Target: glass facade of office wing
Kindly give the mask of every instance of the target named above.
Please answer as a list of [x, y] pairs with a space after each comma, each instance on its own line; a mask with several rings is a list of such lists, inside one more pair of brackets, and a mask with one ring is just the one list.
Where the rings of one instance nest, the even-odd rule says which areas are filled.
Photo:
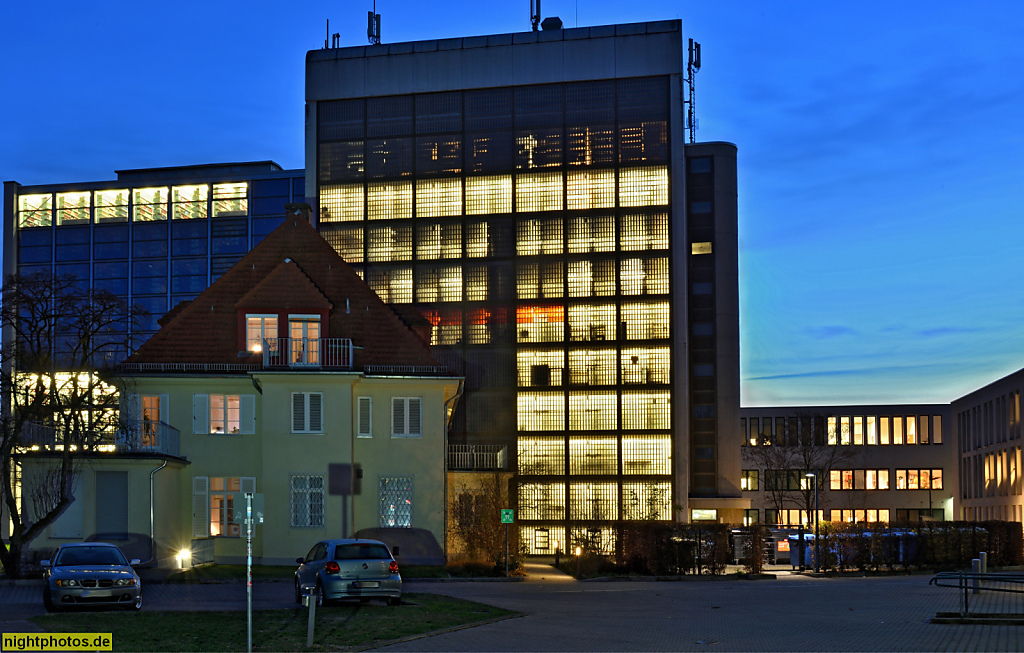
[[141, 325], [136, 343], [140, 344], [158, 329], [157, 320], [181, 301], [194, 299], [283, 220], [285, 203], [304, 201], [304, 171], [296, 170], [254, 175], [244, 179], [198, 179], [194, 174], [175, 181], [169, 170], [160, 170], [158, 183], [147, 181], [132, 184], [125, 181], [25, 188], [14, 200], [18, 274], [42, 271], [76, 275], [84, 286], [106, 290], [148, 310], [149, 316]]
[[669, 134], [669, 77], [646, 77], [317, 102], [317, 175], [319, 230], [386, 302], [414, 304], [433, 323], [434, 354], [454, 372], [466, 375], [466, 389], [450, 436], [452, 442], [507, 444], [529, 491], [520, 494], [520, 513], [529, 532], [572, 534], [590, 522], [603, 549], [615, 545], [600, 523], [628, 519], [671, 519], [672, 383], [671, 288]]

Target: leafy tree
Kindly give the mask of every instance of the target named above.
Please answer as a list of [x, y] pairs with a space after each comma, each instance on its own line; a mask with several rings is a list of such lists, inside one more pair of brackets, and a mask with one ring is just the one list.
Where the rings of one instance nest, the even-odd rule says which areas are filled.
[[[6, 539], [0, 530], [0, 560], [9, 578], [21, 577], [26, 547], [72, 504], [81, 458], [110, 443], [118, 425], [118, 393], [105, 380], [107, 371], [130, 353], [131, 335], [144, 311], [127, 305], [122, 299], [106, 291], [86, 289], [74, 276], [61, 276], [45, 273], [8, 277], [0, 290], [0, 320], [4, 334], [0, 363], [0, 499], [12, 525]], [[28, 457], [36, 458], [43, 464], [31, 467], [38, 473], [22, 474]]]

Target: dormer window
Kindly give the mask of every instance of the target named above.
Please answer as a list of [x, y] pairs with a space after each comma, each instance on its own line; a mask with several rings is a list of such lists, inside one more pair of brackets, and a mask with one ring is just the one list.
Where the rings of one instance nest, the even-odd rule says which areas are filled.
[[262, 353], [267, 346], [270, 351], [277, 351], [278, 325], [278, 316], [269, 314], [246, 314], [246, 350], [252, 353]]

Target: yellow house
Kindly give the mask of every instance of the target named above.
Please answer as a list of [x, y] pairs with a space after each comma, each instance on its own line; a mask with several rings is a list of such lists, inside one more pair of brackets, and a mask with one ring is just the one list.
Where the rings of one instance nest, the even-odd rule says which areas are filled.
[[[126, 506], [126, 518], [110, 526], [120, 532], [152, 534], [160, 564], [173, 564], [176, 551], [189, 550], [195, 561], [243, 562], [246, 556], [246, 494], [253, 494], [257, 514], [251, 550], [257, 564], [291, 564], [320, 539], [352, 536], [368, 529], [414, 529], [374, 531], [381, 539], [415, 532], [439, 558], [445, 530], [445, 433], [460, 390], [460, 380], [439, 366], [429, 350], [429, 331], [416, 322], [411, 326], [381, 300], [310, 225], [305, 205], [290, 206], [288, 219], [198, 297], [177, 307], [161, 319], [162, 328], [121, 366], [122, 431], [112, 449], [82, 468], [77, 496], [82, 515], [104, 515], [103, 496], [113, 501], [118, 514]], [[95, 521], [67, 513], [49, 528], [50, 545], [104, 531]], [[77, 519], [78, 530], [67, 528]]]

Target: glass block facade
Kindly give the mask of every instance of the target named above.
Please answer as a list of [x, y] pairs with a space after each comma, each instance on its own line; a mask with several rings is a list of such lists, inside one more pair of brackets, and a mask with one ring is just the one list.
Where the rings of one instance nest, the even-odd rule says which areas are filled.
[[[433, 324], [432, 343], [440, 362], [466, 377], [466, 392], [457, 411], [450, 442], [507, 444], [519, 472], [518, 515], [529, 542], [586, 534], [606, 548], [615, 545], [608, 522], [673, 518], [674, 440], [679, 429], [698, 428], [703, 435], [692, 450], [695, 476], [710, 495], [717, 491], [715, 392], [715, 328], [693, 338], [689, 352], [674, 351], [672, 315], [683, 315], [674, 302], [685, 301], [696, 316], [714, 322], [714, 225], [708, 197], [707, 222], [698, 220], [685, 236], [707, 242], [708, 256], [689, 264], [685, 246], [671, 243], [670, 75], [320, 101], [316, 102], [316, 185], [320, 231], [386, 302], [415, 305]], [[684, 425], [673, 412], [675, 374], [688, 374], [684, 356], [710, 357], [706, 367], [689, 371], [703, 409]], [[672, 287], [673, 267], [687, 266], [681, 274], [707, 280], [708, 291]], [[698, 184], [711, 181], [711, 157], [695, 159], [689, 179]], [[709, 461], [710, 476], [702, 477], [698, 460]]]
[[29, 274], [44, 270], [77, 276], [85, 286], [106, 289], [147, 310], [150, 315], [137, 335], [139, 345], [159, 328], [156, 321], [179, 302], [195, 298], [283, 220], [285, 203], [304, 201], [304, 170], [283, 170], [269, 162], [118, 172], [118, 181], [24, 187], [11, 181], [5, 184], [5, 238], [16, 241], [16, 257], [5, 256], [5, 273]]

